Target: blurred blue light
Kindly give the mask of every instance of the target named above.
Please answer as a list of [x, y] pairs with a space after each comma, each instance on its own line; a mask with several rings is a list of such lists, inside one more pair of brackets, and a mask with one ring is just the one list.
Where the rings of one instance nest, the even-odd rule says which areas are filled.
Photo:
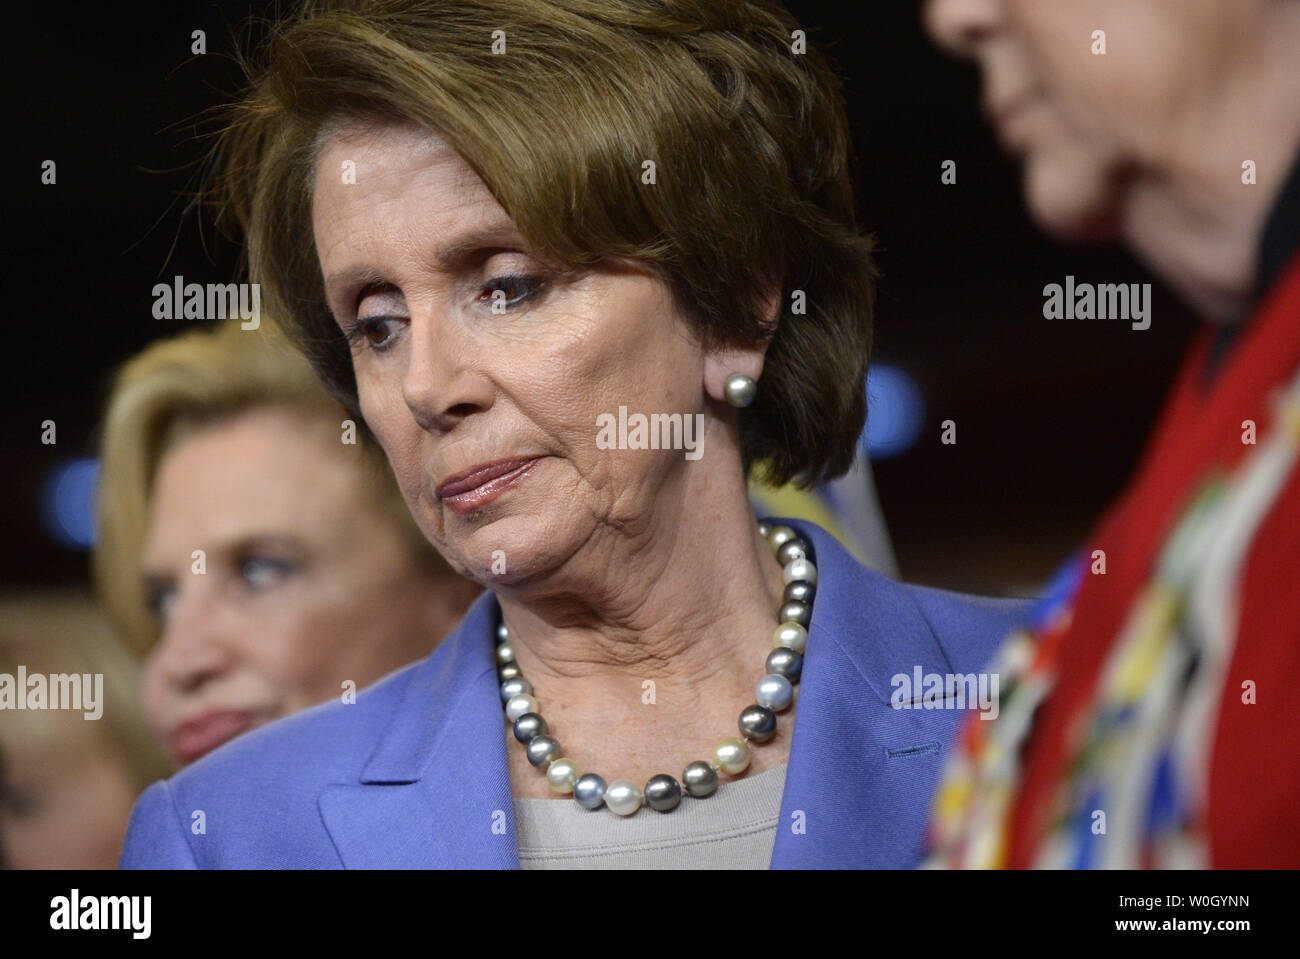
[[85, 550], [92, 547], [95, 540], [94, 497], [100, 464], [94, 459], [78, 459], [65, 462], [56, 467], [47, 480], [44, 487], [42, 509], [45, 526], [54, 539], [67, 548]]
[[873, 364], [869, 370], [867, 381], [867, 424], [860, 444], [871, 459], [880, 460], [900, 455], [914, 445], [922, 430], [924, 418], [924, 401], [920, 389], [911, 377], [899, 368], [883, 364]]

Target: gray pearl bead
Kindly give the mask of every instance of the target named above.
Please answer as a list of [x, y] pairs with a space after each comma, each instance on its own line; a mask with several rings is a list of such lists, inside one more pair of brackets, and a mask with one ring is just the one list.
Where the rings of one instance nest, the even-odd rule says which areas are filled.
[[783, 711], [791, 705], [793, 698], [793, 687], [791, 683], [785, 676], [778, 674], [768, 674], [759, 682], [756, 692], [756, 698], [759, 704], [777, 712]]
[[764, 521], [758, 521], [758, 528], [760, 535], [766, 538], [770, 532], [771, 528], [770, 524]]
[[549, 731], [548, 725], [541, 715], [533, 712], [522, 714], [514, 723], [513, 730], [515, 737], [519, 742], [527, 744], [535, 737], [546, 735]]
[[523, 674], [520, 668], [515, 662], [511, 662], [504, 665], [500, 666], [498, 670], [499, 678], [504, 681], [520, 677]]
[[786, 542], [779, 548], [776, 555], [780, 565], [784, 567], [794, 560], [808, 557], [808, 548], [806, 542], [801, 539], [794, 539]]
[[506, 642], [509, 638], [508, 629], [504, 623], [499, 623], [496, 629], [496, 640], [497, 644]]
[[517, 676], [503, 681], [500, 686], [500, 690], [503, 703], [516, 695], [525, 694], [532, 694], [534, 691], [531, 683], [521, 676]]
[[777, 619], [778, 623], [795, 622], [806, 628], [810, 623], [812, 610], [810, 606], [806, 603], [798, 601], [783, 603], [779, 611]]
[[526, 744], [526, 752], [529, 762], [536, 767], [546, 766], [552, 760], [560, 757], [560, 745], [558, 741], [548, 735], [537, 735]]
[[727, 379], [724, 389], [725, 398], [730, 405], [737, 407], [747, 407], [752, 404], [756, 395], [756, 382], [745, 374], [734, 374]]
[[704, 798], [710, 796], [716, 791], [718, 784], [717, 773], [707, 761], [696, 761], [689, 764], [684, 770], [682, 779], [686, 792], [694, 798]]
[[741, 712], [738, 723], [741, 734], [756, 743], [763, 743], [772, 739], [776, 732], [777, 725], [775, 713], [770, 709], [760, 705], [751, 705]]
[[502, 666], [515, 661], [512, 645], [508, 641], [497, 645], [495, 652], [497, 663]]
[[603, 803], [607, 784], [599, 775], [592, 773], [585, 773], [574, 784], [573, 795], [578, 804], [589, 810], [598, 809]]
[[784, 676], [793, 683], [800, 679], [804, 657], [798, 651], [784, 647], [780, 647], [772, 650], [768, 655], [765, 662], [766, 673]]
[[652, 809], [661, 813], [668, 812], [674, 809], [680, 804], [682, 797], [682, 790], [678, 782], [672, 777], [666, 774], [659, 774], [647, 781], [644, 791], [645, 803]]
[[815, 598], [816, 588], [812, 582], [797, 581], [786, 585], [783, 594], [783, 602], [787, 603], [796, 601], [811, 604]]

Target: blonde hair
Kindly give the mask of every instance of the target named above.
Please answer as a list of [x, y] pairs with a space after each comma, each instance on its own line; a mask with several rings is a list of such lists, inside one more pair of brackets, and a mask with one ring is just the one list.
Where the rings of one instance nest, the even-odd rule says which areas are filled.
[[[107, 407], [101, 443], [101, 469], [97, 494], [97, 540], [92, 563], [96, 587], [112, 623], [132, 650], [143, 656], [159, 637], [158, 625], [149, 605], [140, 564], [147, 532], [153, 478], [165, 453], [187, 434], [199, 428], [222, 423], [254, 409], [274, 406], [343, 425], [351, 416], [324, 388], [304, 358], [264, 316], [258, 330], [243, 330], [238, 320], [225, 320], [214, 329], [196, 331], [153, 344], [124, 365], [117, 374]], [[340, 445], [340, 449], [357, 451], [357, 465], [378, 506], [403, 535], [416, 562], [426, 564], [432, 574], [451, 574], [450, 568], [426, 540], [411, 517], [381, 449], [358, 422], [355, 446]]]
[[[142, 791], [151, 782], [170, 775], [174, 767], [156, 743], [144, 721], [139, 705], [139, 664], [114, 636], [101, 610], [84, 591], [54, 591], [26, 597], [0, 596], [0, 672], [13, 674], [21, 664], [31, 673], [98, 673], [104, 677], [101, 719], [88, 723], [85, 731], [99, 733], [122, 747], [128, 771], [136, 787]], [[48, 710], [14, 712], [5, 719], [7, 737], [45, 752], [63, 744], [69, 729]], [[81, 719], [80, 712], [61, 715]]]

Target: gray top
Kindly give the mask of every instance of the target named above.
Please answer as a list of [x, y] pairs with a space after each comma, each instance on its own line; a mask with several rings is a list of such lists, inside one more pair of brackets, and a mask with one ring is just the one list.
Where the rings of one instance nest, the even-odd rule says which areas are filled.
[[571, 799], [513, 799], [520, 865], [524, 869], [769, 869], [776, 835], [787, 765], [783, 764], [754, 777], [724, 782], [713, 796], [700, 800], [685, 797], [677, 809], [663, 815], [644, 807], [630, 817], [620, 817], [605, 809], [586, 811]]

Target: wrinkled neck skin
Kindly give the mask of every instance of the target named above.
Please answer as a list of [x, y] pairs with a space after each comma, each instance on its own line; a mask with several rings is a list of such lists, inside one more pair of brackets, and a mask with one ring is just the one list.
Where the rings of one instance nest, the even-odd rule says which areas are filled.
[[[1132, 251], [1208, 322], [1226, 326], [1246, 321], [1254, 305], [1260, 239], [1270, 212], [1300, 151], [1300, 71], [1295, 68], [1295, 51], [1300, 41], [1300, 4], [1278, 4], [1275, 16], [1278, 21], [1256, 60], [1235, 74], [1232, 85], [1215, 91], [1213, 102], [1199, 103], [1185, 130], [1162, 145], [1162, 152], [1131, 177], [1121, 227], [1122, 238]], [[1255, 184], [1243, 183], [1243, 162], [1254, 161]]]
[[[737, 736], [736, 717], [752, 701], [771, 642], [783, 589], [781, 568], [757, 528], [742, 473], [734, 415], [726, 421], [708, 416], [704, 458], [673, 469], [646, 509], [601, 524], [568, 559], [541, 576], [493, 589], [502, 607], [517, 662], [532, 685], [541, 711], [570, 758], [605, 775], [651, 776], [664, 771], [676, 776], [687, 761], [710, 757], [712, 746], [725, 736]], [[778, 741], [753, 768], [767, 768], [785, 758], [789, 733]]]
[[[741, 470], [735, 424], [708, 418], [704, 457], [697, 462], [686, 461], [680, 452], [648, 453], [621, 451], [612, 455], [667, 455], [681, 460], [645, 507], [619, 511], [597, 523], [591, 535], [567, 559], [540, 576], [494, 588], [525, 676], [595, 680], [658, 675], [704, 678], [739, 650], [753, 651], [755, 640], [769, 641], [783, 588], [780, 567], [757, 528]], [[751, 674], [762, 663], [746, 659]]]

